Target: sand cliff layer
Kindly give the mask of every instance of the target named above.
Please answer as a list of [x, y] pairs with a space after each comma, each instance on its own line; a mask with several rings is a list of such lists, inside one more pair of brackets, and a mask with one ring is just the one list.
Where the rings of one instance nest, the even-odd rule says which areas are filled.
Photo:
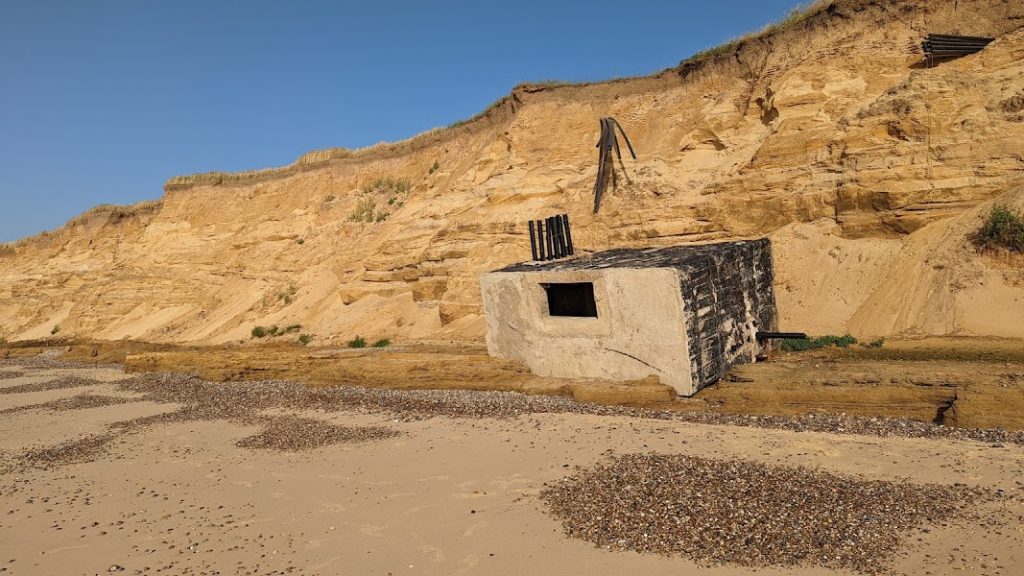
[[[656, 246], [768, 235], [774, 242], [781, 327], [818, 333], [850, 331], [861, 336], [974, 334], [1024, 337], [1024, 279], [1019, 262], [977, 256], [965, 239], [994, 201], [1024, 208], [1024, 6], [1012, 0], [882, 2], [845, 0], [830, 4], [793, 26], [742, 42], [722, 54], [646, 78], [579, 86], [523, 86], [472, 121], [396, 143], [358, 151], [331, 150], [308, 154], [289, 167], [238, 174], [211, 174], [171, 179], [161, 202], [128, 208], [95, 208], [57, 231], [0, 247], [0, 337], [23, 339], [60, 335], [213, 343], [247, 339], [254, 325], [298, 325], [321, 341], [358, 335], [417, 339], [482, 337], [478, 273], [529, 258], [526, 220], [564, 211], [572, 217], [575, 244], [589, 251], [622, 246]], [[639, 155], [606, 195], [600, 214], [591, 214], [599, 117], [611, 115], [625, 127]], [[929, 32], [996, 36], [996, 41], [979, 54], [925, 70], [917, 43]]]

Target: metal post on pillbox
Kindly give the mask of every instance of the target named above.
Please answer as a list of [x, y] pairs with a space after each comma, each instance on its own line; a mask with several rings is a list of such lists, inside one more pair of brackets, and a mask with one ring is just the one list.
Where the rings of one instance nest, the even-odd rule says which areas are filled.
[[551, 218], [547, 218], [545, 221], [545, 228], [544, 240], [548, 245], [548, 259], [551, 260], [555, 259], [555, 239], [551, 237]]
[[574, 246], [572, 240], [568, 215], [564, 213], [537, 220], [529, 220], [528, 225], [530, 236], [531, 257], [533, 261], [543, 262], [568, 257], [574, 255]]
[[574, 255], [574, 249], [570, 230], [569, 219], [567, 214], [563, 214], [561, 216], [564, 226], [566, 243], [567, 251], [568, 255]]
[[544, 234], [543, 229], [542, 220], [536, 220], [537, 230], [538, 254], [538, 260], [542, 261], [546, 260], [545, 247]]
[[534, 234], [534, 220], [529, 220], [529, 255], [531, 259], [537, 260], [537, 238]]

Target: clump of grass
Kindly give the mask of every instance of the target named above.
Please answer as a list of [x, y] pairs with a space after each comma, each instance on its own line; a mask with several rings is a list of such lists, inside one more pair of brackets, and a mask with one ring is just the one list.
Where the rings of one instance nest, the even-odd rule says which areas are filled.
[[304, 238], [298, 238], [297, 240], [297, 244], [301, 245], [305, 243], [305, 242]]
[[365, 184], [362, 188], [363, 194], [382, 193], [403, 193], [408, 192], [411, 188], [411, 182], [407, 179], [395, 179], [388, 177], [380, 177], [369, 183]]
[[328, 195], [324, 200], [325, 204], [327, 202], [331, 202], [335, 200], [335, 196], [333, 195]]
[[57, 334], [60, 330], [60, 326], [58, 325], [54, 325], [51, 330], [49, 334], [53, 335]]
[[386, 347], [390, 345], [390, 340], [386, 338], [382, 338], [373, 343], [372, 347], [378, 348], [382, 348]]
[[805, 21], [818, 12], [824, 7], [829, 4], [832, 0], [814, 0], [799, 4], [791, 9], [780, 21], [768, 24], [765, 28], [760, 31], [760, 34], [767, 34], [784, 30], [791, 28]]
[[428, 174], [432, 174], [437, 171], [440, 167], [439, 162], [435, 160], [432, 166], [428, 169]]
[[376, 207], [376, 198], [372, 196], [366, 196], [359, 199], [356, 206], [348, 219], [353, 222], [374, 222]]
[[299, 324], [293, 324], [283, 328], [281, 328], [276, 325], [272, 325], [269, 327], [257, 326], [252, 329], [251, 334], [253, 338], [276, 337], [282, 336], [299, 331], [303, 327]]
[[981, 228], [970, 236], [971, 242], [981, 251], [991, 251], [1006, 250], [1018, 253], [1024, 253], [1024, 215], [1005, 207], [995, 205], [990, 212]]
[[685, 63], [714, 58], [718, 56], [726, 54], [733, 51], [738, 46], [740, 42], [739, 40], [730, 40], [720, 45], [699, 51], [683, 62]]
[[868, 343], [862, 344], [864, 346], [868, 348], [882, 348], [884, 344], [884, 338], [878, 338]]
[[384, 221], [390, 216], [390, 212], [382, 208], [378, 208], [378, 201], [383, 202], [383, 198], [388, 198], [387, 205], [401, 207], [404, 203], [399, 200], [400, 196], [408, 193], [411, 189], [411, 182], [407, 179], [396, 179], [388, 177], [381, 177], [363, 185], [362, 190], [363, 195], [357, 202], [356, 206], [349, 217], [349, 221], [371, 223]]
[[856, 338], [848, 334], [842, 336], [830, 335], [821, 336], [816, 338], [802, 339], [783, 339], [781, 346], [782, 350], [787, 351], [804, 351], [834, 346], [844, 348], [857, 343]]
[[461, 119], [455, 121], [447, 125], [445, 129], [450, 129], [469, 124], [486, 116], [492, 111], [497, 109], [504, 105], [511, 100], [510, 94], [499, 98], [487, 106], [484, 110], [469, 118]]
[[347, 344], [349, 348], [364, 348], [367, 344], [365, 339], [360, 336], [358, 336], [351, 340]]
[[298, 341], [301, 345], [305, 346], [308, 345], [311, 341], [313, 337], [311, 335], [307, 334], [302, 334], [298, 337]]

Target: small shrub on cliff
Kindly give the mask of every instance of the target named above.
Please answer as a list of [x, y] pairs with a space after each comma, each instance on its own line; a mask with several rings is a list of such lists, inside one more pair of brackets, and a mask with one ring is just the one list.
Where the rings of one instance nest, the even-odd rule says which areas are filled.
[[287, 290], [281, 291], [277, 293], [277, 299], [284, 302], [287, 305], [292, 303], [294, 295], [297, 293], [297, 288], [292, 284], [290, 284]]
[[372, 196], [365, 196], [358, 201], [356, 207], [350, 215], [349, 220], [353, 222], [372, 222], [374, 219], [374, 215], [376, 208], [376, 199]]
[[357, 337], [352, 340], [348, 342], [348, 348], [364, 348], [366, 345], [366, 340], [358, 335]]
[[298, 341], [301, 345], [305, 346], [309, 344], [312, 339], [312, 336], [308, 334], [302, 334], [298, 337]]
[[388, 205], [402, 206], [402, 202], [397, 198], [401, 195], [408, 193], [411, 189], [411, 182], [407, 179], [395, 179], [388, 177], [382, 177], [363, 185], [362, 189], [363, 195], [358, 201], [356, 206], [349, 217], [349, 221], [371, 223], [384, 221], [390, 216], [389, 212], [377, 208], [379, 199], [382, 205], [385, 197]]
[[783, 339], [781, 347], [783, 351], [803, 351], [817, 349], [834, 346], [838, 347], [845, 348], [857, 342], [856, 338], [848, 334], [842, 336], [828, 335], [806, 339]]
[[411, 182], [407, 179], [395, 179], [388, 177], [376, 178], [372, 183], [363, 184], [362, 190], [364, 194], [376, 194], [403, 193], [408, 192], [411, 188]]
[[57, 334], [60, 330], [60, 329], [59, 325], [56, 325], [52, 327], [50, 334], [53, 335]]
[[1008, 250], [1013, 252], [1024, 253], [1024, 216], [1005, 207], [995, 206], [991, 211], [980, 229], [971, 235], [970, 239], [979, 251]]
[[440, 167], [439, 162], [435, 160], [435, 161], [428, 171], [428, 174], [432, 174], [437, 171]]
[[251, 336], [254, 338], [262, 338], [267, 335], [267, 331], [264, 327], [260, 326], [255, 326], [251, 331]]
[[377, 340], [373, 345], [373, 347], [378, 348], [382, 348], [386, 347], [390, 345], [390, 340], [386, 338], [384, 338]]

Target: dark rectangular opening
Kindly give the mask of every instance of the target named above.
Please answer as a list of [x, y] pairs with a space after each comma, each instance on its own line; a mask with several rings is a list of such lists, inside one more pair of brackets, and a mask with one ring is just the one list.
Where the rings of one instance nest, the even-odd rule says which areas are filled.
[[546, 283], [541, 285], [547, 293], [549, 315], [553, 316], [574, 317], [590, 317], [594, 318], [598, 317], [592, 282], [581, 282], [579, 283]]

